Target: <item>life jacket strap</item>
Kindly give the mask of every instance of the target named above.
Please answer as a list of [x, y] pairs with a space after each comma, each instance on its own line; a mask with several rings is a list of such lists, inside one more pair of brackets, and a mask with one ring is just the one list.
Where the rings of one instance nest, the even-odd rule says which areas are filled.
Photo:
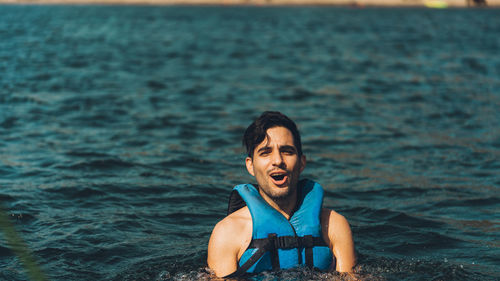
[[312, 236], [313, 235], [307, 235], [303, 237], [303, 239], [305, 250], [305, 256], [306, 266], [311, 269], [312, 269], [314, 265], [313, 254], [314, 240]]
[[267, 248], [259, 248], [242, 266], [238, 267], [236, 271], [230, 274], [223, 277], [221, 278], [233, 278], [241, 276], [245, 274], [250, 268], [251, 267], [267, 252]]
[[267, 247], [270, 254], [271, 262], [273, 271], [276, 271], [280, 269], [280, 264], [279, 260], [278, 247], [276, 247], [278, 239], [277, 240], [277, 235], [274, 233], [272, 233], [268, 235], [268, 243]]
[[[325, 242], [322, 237], [315, 237], [308, 235], [303, 237], [293, 236], [283, 236], [277, 237], [270, 243], [274, 243], [274, 248], [279, 249], [307, 248], [310, 248], [320, 246], [328, 246]], [[250, 244], [248, 248], [257, 248], [268, 247], [269, 238], [263, 238], [261, 239], [253, 239]]]
[[238, 267], [236, 271], [222, 278], [232, 278], [241, 276], [245, 274], [248, 270], [252, 266], [259, 261], [259, 260], [266, 252], [270, 252], [271, 254], [272, 270], [279, 270], [280, 266], [279, 265], [279, 257], [277, 249], [275, 246], [276, 242], [279, 239], [275, 233], [268, 234], [268, 238], [252, 240], [251, 244], [252, 246], [253, 241], [257, 241], [254, 246], [248, 248], [255, 248], [259, 249], [242, 265]]
[[248, 248], [257, 248], [258, 250], [242, 265], [233, 273], [223, 277], [226, 278], [232, 278], [244, 275], [250, 267], [252, 267], [266, 252], [270, 252], [271, 257], [272, 269], [275, 271], [280, 269], [279, 260], [278, 249], [282, 249], [305, 248], [306, 260], [306, 265], [312, 269], [314, 265], [313, 256], [313, 247], [322, 246], [327, 246], [322, 237], [314, 237], [311, 235], [307, 235], [303, 237], [293, 236], [277, 236], [273, 233], [266, 238], [252, 240]]

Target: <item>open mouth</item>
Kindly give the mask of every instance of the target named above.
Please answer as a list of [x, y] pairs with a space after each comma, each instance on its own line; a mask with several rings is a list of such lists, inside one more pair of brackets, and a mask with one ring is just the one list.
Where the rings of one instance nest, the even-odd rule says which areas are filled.
[[271, 178], [274, 184], [280, 186], [286, 183], [288, 177], [286, 173], [281, 172], [279, 173], [274, 173], [270, 175]]
[[286, 176], [284, 174], [280, 174], [278, 175], [273, 175], [271, 176], [274, 180], [279, 181], [284, 180], [282, 179]]

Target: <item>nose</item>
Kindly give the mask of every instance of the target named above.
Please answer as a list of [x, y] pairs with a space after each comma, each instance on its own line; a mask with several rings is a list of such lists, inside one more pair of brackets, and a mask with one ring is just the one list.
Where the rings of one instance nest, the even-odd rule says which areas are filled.
[[272, 162], [273, 166], [282, 167], [284, 162], [283, 163], [283, 159], [282, 154], [278, 151], [274, 151], [272, 154]]

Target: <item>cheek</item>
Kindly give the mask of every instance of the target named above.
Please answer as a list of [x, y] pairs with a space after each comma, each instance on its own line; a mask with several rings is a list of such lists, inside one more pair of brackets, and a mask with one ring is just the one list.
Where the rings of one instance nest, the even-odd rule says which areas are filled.
[[266, 168], [265, 161], [257, 161], [254, 166], [254, 170], [257, 174], [261, 174], [262, 175], [266, 174]]
[[287, 166], [292, 169], [294, 170], [298, 170], [300, 168], [300, 164], [297, 158], [295, 157], [291, 157], [287, 162]]
[[254, 169], [257, 174], [263, 174], [265, 169], [261, 166], [257, 164], [257, 165], [254, 166]]

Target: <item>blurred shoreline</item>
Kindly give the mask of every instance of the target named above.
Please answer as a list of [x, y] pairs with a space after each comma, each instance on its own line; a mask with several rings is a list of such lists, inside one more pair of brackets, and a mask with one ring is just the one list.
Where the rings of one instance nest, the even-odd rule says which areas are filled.
[[349, 6], [354, 7], [372, 7], [376, 6], [387, 7], [423, 7], [436, 8], [459, 7], [500, 7], [500, 0], [469, 0], [0, 0], [0, 4], [82, 4], [127, 5], [234, 5], [265, 6], [296, 5], [296, 6], [307, 5]]

